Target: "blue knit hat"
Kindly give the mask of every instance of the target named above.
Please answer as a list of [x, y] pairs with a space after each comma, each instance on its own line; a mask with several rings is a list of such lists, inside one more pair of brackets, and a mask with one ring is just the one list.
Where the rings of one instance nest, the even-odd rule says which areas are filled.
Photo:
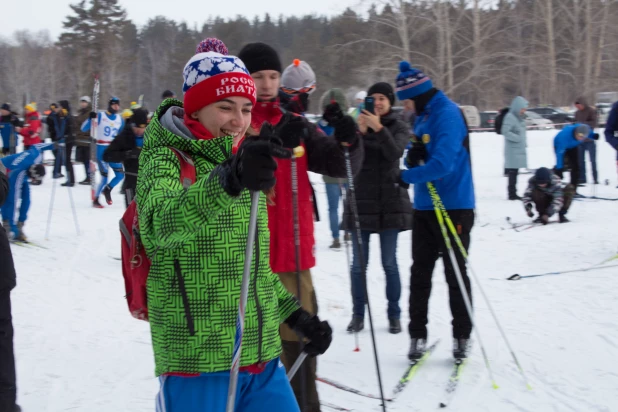
[[397, 77], [396, 82], [396, 91], [398, 99], [401, 101], [408, 99], [412, 99], [428, 91], [433, 88], [432, 80], [420, 70], [412, 68], [407, 61], [402, 61], [399, 65], [400, 73]]

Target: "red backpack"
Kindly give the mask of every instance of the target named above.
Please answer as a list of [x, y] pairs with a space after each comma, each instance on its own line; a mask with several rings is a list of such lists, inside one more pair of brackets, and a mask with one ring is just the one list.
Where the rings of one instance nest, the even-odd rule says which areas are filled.
[[[121, 260], [127, 301], [131, 315], [140, 320], [148, 320], [146, 283], [151, 264], [147, 256], [140, 236], [137, 205], [134, 199], [128, 207], [119, 223], [121, 235]], [[170, 148], [178, 158], [181, 168], [180, 179], [185, 190], [189, 188], [196, 180], [196, 168], [191, 158], [187, 154], [176, 149]]]

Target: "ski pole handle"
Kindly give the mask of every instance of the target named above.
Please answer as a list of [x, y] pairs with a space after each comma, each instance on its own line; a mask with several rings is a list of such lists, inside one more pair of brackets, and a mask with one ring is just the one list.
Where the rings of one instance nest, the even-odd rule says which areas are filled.
[[292, 380], [296, 373], [300, 368], [304, 361], [308, 355], [307, 353], [303, 351], [297, 359], [287, 374], [288, 381]]

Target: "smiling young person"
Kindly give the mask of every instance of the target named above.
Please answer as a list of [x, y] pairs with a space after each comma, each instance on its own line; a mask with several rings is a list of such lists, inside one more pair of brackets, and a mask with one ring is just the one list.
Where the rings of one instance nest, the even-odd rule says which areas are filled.
[[[299, 280], [302, 307], [314, 316], [318, 310], [310, 269], [316, 265], [313, 218], [314, 214], [313, 195], [308, 173], [309, 171], [334, 177], [346, 177], [344, 153], [342, 143], [349, 144], [353, 174], [359, 170], [363, 155], [362, 146], [353, 120], [349, 116], [335, 128], [334, 136], [326, 136], [305, 118], [288, 110], [284, 115], [279, 96], [282, 74], [282, 66], [277, 52], [271, 47], [263, 43], [251, 43], [243, 47], [239, 54], [256, 84], [257, 102], [252, 111], [252, 127], [258, 131], [265, 122], [275, 125], [285, 148], [304, 147], [304, 155], [297, 158], [298, 202], [298, 216], [300, 236], [300, 275], [298, 280], [297, 275], [294, 230], [294, 208], [292, 202], [292, 172], [290, 159], [277, 159], [275, 195], [268, 207], [268, 223], [270, 231], [270, 265], [288, 291], [297, 294]], [[303, 412], [320, 412], [320, 404], [315, 382], [316, 378], [316, 358], [305, 360], [305, 366], [295, 376], [291, 383], [298, 400], [303, 406]], [[282, 362], [289, 369], [301, 353], [298, 334], [286, 325], [281, 325], [281, 335], [283, 350]], [[298, 98], [313, 86], [316, 80], [308, 78], [308, 82], [293, 83], [294, 89], [286, 88], [285, 92], [292, 98]], [[284, 73], [294, 78], [303, 73], [295, 73], [308, 65], [289, 66]]]
[[[194, 55], [184, 68], [184, 103], [173, 99], [166, 99], [157, 110], [146, 130], [140, 160], [136, 200], [138, 207], [142, 240], [152, 264], [147, 283], [149, 314], [157, 375], [161, 385], [157, 401], [157, 411], [225, 411], [234, 343], [251, 203], [249, 191], [263, 191], [274, 187], [276, 169], [274, 136], [263, 133], [258, 137], [248, 137], [239, 145], [251, 123], [251, 110], [256, 100], [254, 83], [242, 62], [237, 57], [208, 52]], [[315, 353], [323, 353], [330, 343], [330, 335], [326, 336], [321, 332], [329, 325], [299, 308], [297, 301], [285, 288], [269, 267], [269, 239], [265, 196], [260, 196], [255, 249], [253, 257], [235, 411], [299, 411], [280, 360], [279, 324], [284, 321], [307, 338]], [[171, 147], [190, 156], [196, 168], [196, 182], [185, 189], [180, 181], [180, 162]]]

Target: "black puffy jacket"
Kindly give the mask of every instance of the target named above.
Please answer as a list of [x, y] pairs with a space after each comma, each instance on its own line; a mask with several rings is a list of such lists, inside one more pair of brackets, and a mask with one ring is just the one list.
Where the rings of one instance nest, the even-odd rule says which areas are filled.
[[[369, 133], [362, 138], [365, 154], [361, 170], [356, 176], [354, 182], [361, 230], [376, 232], [392, 229], [407, 230], [412, 229], [412, 206], [407, 189], [400, 185], [400, 159], [409, 140], [409, 127], [395, 113], [391, 112], [381, 118], [381, 122], [384, 127], [377, 133]], [[343, 224], [344, 229], [351, 230], [355, 228], [349, 205], [345, 206]]]

